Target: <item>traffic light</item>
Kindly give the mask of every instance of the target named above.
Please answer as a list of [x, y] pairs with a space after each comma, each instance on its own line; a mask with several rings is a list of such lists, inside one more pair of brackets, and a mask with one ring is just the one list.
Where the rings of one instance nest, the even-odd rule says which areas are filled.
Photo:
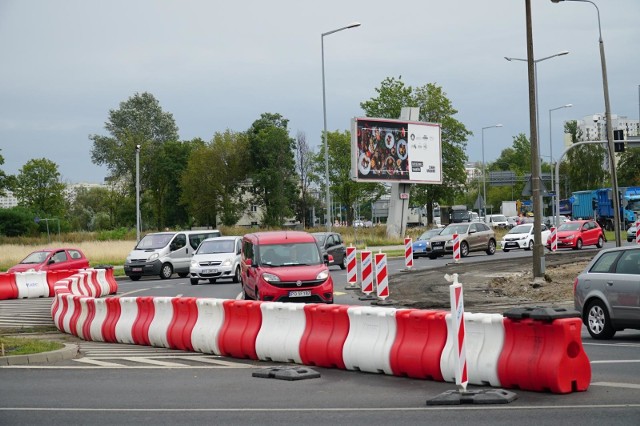
[[625, 151], [624, 132], [623, 130], [614, 130], [614, 152], [618, 152], [620, 153]]

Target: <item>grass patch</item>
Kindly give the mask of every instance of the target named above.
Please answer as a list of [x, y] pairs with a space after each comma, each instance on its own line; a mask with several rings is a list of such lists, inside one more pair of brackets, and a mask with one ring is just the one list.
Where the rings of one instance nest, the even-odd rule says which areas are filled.
[[8, 356], [17, 355], [22, 355], [52, 351], [60, 349], [64, 347], [62, 343], [36, 339], [10, 336], [0, 336], [0, 346], [3, 350], [4, 354], [0, 352], [0, 355]]

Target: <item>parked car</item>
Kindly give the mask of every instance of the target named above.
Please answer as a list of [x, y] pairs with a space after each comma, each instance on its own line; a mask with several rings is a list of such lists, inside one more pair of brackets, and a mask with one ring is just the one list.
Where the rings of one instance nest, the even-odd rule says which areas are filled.
[[431, 238], [429, 247], [427, 247], [427, 254], [430, 259], [434, 259], [445, 254], [453, 254], [453, 235], [458, 234], [460, 241], [460, 257], [466, 257], [472, 251], [484, 251], [489, 255], [493, 255], [496, 250], [496, 246], [495, 233], [487, 224], [478, 222], [473, 222], [469, 223], [456, 223], [446, 226], [439, 235]]
[[326, 303], [333, 303], [333, 283], [328, 266], [330, 255], [322, 253], [313, 235], [302, 231], [274, 231], [247, 234], [243, 237], [241, 259], [241, 279], [244, 298], [266, 301]]
[[427, 248], [430, 244], [431, 238], [436, 236], [440, 234], [444, 228], [435, 228], [426, 231], [415, 240], [412, 245], [413, 257], [416, 258], [423, 256], [427, 256]]
[[[544, 219], [544, 223], [548, 228], [555, 227], [556, 225], [556, 217], [554, 216], [546, 216]], [[570, 220], [565, 216], [561, 215], [560, 215], [558, 219], [559, 219], [559, 223], [560, 225]]]
[[332, 255], [333, 259], [330, 263], [330, 265], [338, 265], [342, 270], [346, 269], [347, 264], [346, 251], [346, 247], [340, 234], [333, 232], [317, 232], [312, 234], [317, 241], [323, 255], [326, 254]]
[[507, 228], [511, 229], [512, 228], [519, 224], [519, 220], [518, 216], [511, 216], [507, 217]]
[[636, 237], [637, 229], [634, 225], [627, 230], [627, 242], [632, 242], [636, 240]]
[[210, 283], [215, 283], [218, 279], [229, 278], [235, 283], [240, 282], [240, 257], [242, 242], [242, 237], [234, 236], [208, 238], [201, 242], [191, 259], [189, 271], [191, 285], [198, 285], [200, 280], [209, 280]]
[[640, 246], [627, 246], [608, 249], [600, 251], [577, 278], [574, 283], [574, 305], [576, 310], [581, 313], [582, 320], [591, 336], [596, 339], [611, 339], [617, 331], [627, 328], [640, 329]]
[[[519, 249], [532, 250], [534, 243], [534, 225], [530, 223], [515, 226], [506, 234], [502, 237], [501, 246], [503, 251], [508, 252], [513, 249]], [[541, 224], [541, 240], [542, 244], [545, 244], [550, 234], [550, 230], [543, 224]]]
[[41, 271], [68, 270], [81, 269], [89, 268], [89, 262], [81, 250], [74, 248], [50, 248], [35, 251], [31, 253], [17, 264], [8, 269], [8, 273], [25, 272], [30, 270]]
[[[599, 248], [603, 247], [605, 240], [604, 232], [597, 222], [593, 220], [578, 220], [574, 221], [567, 221], [559, 226], [557, 232], [557, 248], [571, 248], [575, 250], [579, 250], [586, 245], [595, 245]], [[551, 241], [548, 237], [546, 245], [549, 250], [551, 246]]]
[[190, 230], [189, 231], [167, 232], [151, 233], [144, 236], [126, 258], [124, 266], [125, 275], [129, 276], [131, 280], [138, 281], [142, 276], [159, 275], [161, 279], [169, 279], [175, 271], [180, 278], [188, 277], [191, 258], [201, 242], [208, 238], [222, 236], [219, 230]]
[[505, 215], [497, 214], [495, 215], [490, 215], [486, 216], [485, 223], [487, 223], [490, 227], [495, 228], [506, 228], [508, 227], [508, 223], [507, 219]]

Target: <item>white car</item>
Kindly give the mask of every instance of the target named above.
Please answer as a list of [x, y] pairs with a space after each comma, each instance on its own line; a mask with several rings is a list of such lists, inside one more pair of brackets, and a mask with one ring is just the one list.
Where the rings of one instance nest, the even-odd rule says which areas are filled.
[[[519, 249], [532, 250], [534, 243], [534, 223], [526, 223], [514, 227], [502, 238], [501, 243], [502, 251], [507, 252], [513, 249]], [[545, 245], [550, 234], [550, 230], [543, 224], [541, 224], [541, 243]]]
[[490, 215], [486, 216], [485, 221], [491, 228], [507, 228], [508, 226], [508, 222], [506, 216], [500, 214], [496, 214], [494, 215]]
[[229, 278], [235, 283], [240, 282], [240, 257], [242, 242], [242, 237], [236, 236], [230, 236], [226, 237], [217, 237], [204, 240], [198, 247], [192, 258], [189, 271], [191, 285], [198, 285], [200, 280], [209, 280], [210, 283], [215, 283], [218, 279]]

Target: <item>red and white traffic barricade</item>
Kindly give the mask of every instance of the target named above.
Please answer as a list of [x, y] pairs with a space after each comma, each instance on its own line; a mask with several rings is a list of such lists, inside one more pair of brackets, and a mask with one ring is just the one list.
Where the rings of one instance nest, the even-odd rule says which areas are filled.
[[454, 274], [445, 276], [448, 282], [453, 282], [450, 287], [451, 322], [454, 339], [453, 340], [454, 351], [457, 355], [455, 358], [455, 375], [456, 383], [462, 392], [466, 392], [467, 383], [468, 383], [466, 354], [465, 341], [464, 307], [463, 300], [463, 293], [462, 286], [458, 281], [458, 274]]
[[356, 252], [356, 248], [352, 246], [346, 248], [347, 264], [347, 284], [346, 289], [359, 289], [357, 282], [357, 267]]
[[456, 263], [460, 261], [461, 256], [460, 251], [460, 242], [459, 233], [458, 235], [457, 233], [453, 235], [453, 256], [454, 260]]
[[635, 240], [637, 244], [640, 244], [640, 234], [638, 231], [640, 228], [640, 219], [637, 219], [635, 223], [636, 231], [636, 240]]
[[550, 236], [550, 242], [551, 240], [550, 247], [551, 251], [553, 252], [557, 251], [557, 229], [556, 227], [552, 227], [551, 229]]
[[384, 301], [389, 295], [388, 280], [388, 274], [387, 257], [385, 253], [375, 253], [375, 269], [376, 273], [377, 293], [378, 298]]
[[361, 279], [362, 277], [361, 285], [361, 289], [365, 296], [360, 298], [360, 300], [372, 300], [376, 298], [371, 295], [374, 290], [373, 282], [374, 282], [372, 255], [372, 251], [361, 251]]
[[413, 256], [412, 239], [410, 238], [404, 238], [405, 256], [405, 264], [406, 268], [410, 270], [413, 266]]

